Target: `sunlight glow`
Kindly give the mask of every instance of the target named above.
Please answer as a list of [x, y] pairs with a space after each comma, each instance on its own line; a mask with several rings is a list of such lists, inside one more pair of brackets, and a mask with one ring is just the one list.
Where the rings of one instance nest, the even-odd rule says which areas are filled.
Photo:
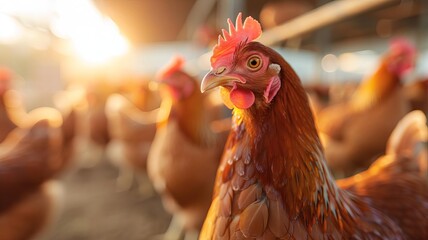
[[70, 40], [77, 56], [88, 63], [95, 64], [101, 64], [106, 62], [115, 57], [125, 54], [129, 47], [128, 43], [112, 20], [102, 16], [92, 3], [91, 1], [85, 0], [70, 1], [64, 0], [58, 0], [56, 6], [58, 17], [51, 22], [51, 30], [57, 37]]
[[72, 41], [76, 52], [81, 58], [89, 63], [102, 63], [110, 59], [123, 54], [127, 52], [128, 46], [127, 41], [121, 36], [119, 31], [112, 21], [106, 21], [101, 25], [97, 27], [95, 32], [91, 34], [82, 34], [73, 36]]
[[[25, 0], [0, 0], [0, 43], [12, 43], [17, 41], [32, 32], [31, 38], [37, 37], [40, 41], [36, 44], [33, 44], [36, 49], [44, 49], [52, 44], [45, 39], [51, 37], [46, 30], [46, 27], [57, 37], [67, 42], [72, 50], [72, 54], [76, 56], [87, 63], [96, 64], [106, 63], [114, 58], [125, 54], [129, 48], [129, 44], [112, 20], [102, 15], [94, 5], [92, 0]], [[37, 31], [37, 27], [44, 31]], [[71, 52], [69, 51], [60, 51], [61, 52]]]
[[0, 13], [0, 43], [6, 44], [10, 44], [17, 41], [23, 35], [22, 30], [19, 24], [12, 18], [6, 15]]
[[34, 21], [46, 19], [52, 12], [52, 3], [56, 0], [36, 0], [38, 1], [32, 0], [0, 0], [0, 13], [1, 13], [13, 16], [18, 16], [26, 20], [34, 20]]

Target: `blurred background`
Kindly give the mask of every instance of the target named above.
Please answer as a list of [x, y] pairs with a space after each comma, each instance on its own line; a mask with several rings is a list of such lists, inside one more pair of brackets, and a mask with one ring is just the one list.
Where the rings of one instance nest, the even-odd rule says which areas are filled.
[[[209, 0], [205, 1], [185, 0], [178, 3], [172, 0], [152, 1], [79, 0], [75, 1], [58, 0], [16, 1], [0, 0], [0, 64], [10, 67], [19, 79], [17, 83], [26, 93], [27, 102], [34, 104], [40, 101], [46, 101], [47, 94], [62, 88], [68, 83], [76, 81], [89, 81], [101, 75], [113, 81], [116, 77], [124, 74], [145, 75], [150, 76], [174, 54], [180, 54], [197, 63], [197, 67], [202, 71], [208, 68], [208, 61], [199, 57], [204, 53], [209, 51], [216, 40], [219, 29], [226, 27], [226, 18], [233, 18], [241, 10], [245, 16], [250, 15], [260, 20], [264, 30], [280, 25], [296, 17], [312, 11], [331, 0], [277, 1], [242, 0], [236, 1]], [[309, 30], [300, 35], [292, 36], [276, 44], [283, 51], [287, 53], [287, 58], [305, 82], [324, 82], [350, 80], [358, 80], [363, 75], [371, 71], [368, 62], [375, 63], [381, 53], [387, 49], [388, 40], [398, 36], [406, 36], [418, 47], [418, 60], [414, 75], [427, 75], [428, 49], [427, 33], [428, 21], [426, 1], [418, 0], [389, 1], [373, 8], [324, 26]], [[308, 24], [313, 24], [313, 19]]]
[[[415, 68], [405, 76], [404, 85], [428, 77], [428, 0], [378, 0], [366, 1], [352, 11], [339, 8], [330, 8], [318, 15], [313, 15], [322, 8], [340, 2], [327, 0], [160, 0], [156, 1], [142, 0], [0, 0], [0, 67], [9, 69], [13, 79], [11, 88], [20, 94], [26, 110], [44, 106], [55, 106], [57, 94], [62, 91], [73, 89], [78, 96], [83, 90], [104, 96], [127, 89], [130, 82], [141, 82], [153, 79], [157, 72], [177, 54], [186, 58], [186, 69], [194, 75], [202, 77], [209, 68], [209, 54], [221, 29], [227, 27], [226, 18], [234, 19], [239, 12], [259, 20], [265, 33], [282, 25], [284, 33], [290, 28], [289, 33], [273, 41], [271, 45], [285, 57], [296, 71], [304, 84], [331, 85], [341, 83], [358, 83], [365, 76], [373, 71], [382, 54], [386, 51], [391, 40], [398, 37], [406, 38], [415, 45], [417, 52]], [[70, 171], [59, 178], [65, 185], [65, 200], [57, 220], [41, 238], [45, 240], [98, 239], [148, 239], [165, 231], [171, 217], [163, 208], [159, 197], [142, 198], [135, 186], [126, 192], [117, 190], [115, 184], [118, 170], [100, 154], [101, 162]], [[262, 39], [268, 43], [272, 39]]]

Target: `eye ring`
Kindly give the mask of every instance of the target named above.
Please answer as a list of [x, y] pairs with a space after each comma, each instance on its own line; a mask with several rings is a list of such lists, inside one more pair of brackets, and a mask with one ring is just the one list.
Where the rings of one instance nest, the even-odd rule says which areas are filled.
[[262, 61], [260, 57], [257, 55], [253, 55], [249, 57], [247, 63], [247, 68], [251, 70], [252, 71], [256, 71], [260, 69], [262, 65]]

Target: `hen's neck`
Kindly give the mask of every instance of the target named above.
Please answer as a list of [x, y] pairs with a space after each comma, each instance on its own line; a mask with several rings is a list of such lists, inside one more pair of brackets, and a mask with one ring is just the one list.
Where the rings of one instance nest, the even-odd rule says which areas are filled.
[[[245, 127], [245, 136], [254, 140], [251, 143], [252, 154], [260, 166], [260, 170], [269, 172], [269, 175], [263, 175], [266, 181], [272, 180], [276, 181], [281, 178], [287, 177], [287, 171], [294, 167], [310, 163], [319, 162], [323, 162], [324, 156], [312, 114], [306, 94], [296, 74], [292, 71], [290, 67], [282, 66], [287, 72], [282, 74], [283, 82], [280, 90], [270, 106], [253, 108], [248, 111], [234, 111], [234, 119], [236, 124], [243, 124]], [[271, 166], [276, 168], [273, 172], [267, 169], [263, 166]], [[323, 166], [319, 166], [323, 169], [313, 169], [316, 170], [325, 170]]]
[[[0, 94], [0, 114], [1, 117], [0, 120], [6, 119], [10, 119], [7, 116], [7, 109], [4, 95]], [[1, 115], [3, 115], [5, 116], [1, 116]]]
[[[234, 142], [236, 151], [243, 151], [242, 155], [247, 157], [255, 166], [257, 179], [265, 186], [271, 186], [281, 193], [284, 204], [287, 209], [289, 216], [300, 216], [308, 222], [312, 222], [320, 215], [336, 214], [337, 202], [342, 202], [346, 196], [339, 191], [332, 177], [327, 169], [321, 144], [315, 126], [311, 110], [306, 95], [300, 81], [294, 71], [290, 70], [282, 74], [282, 80], [287, 77], [273, 102], [260, 114], [260, 108], [244, 111], [234, 110], [234, 123], [230, 143]], [[282, 69], [291, 69], [288, 64], [282, 63]], [[232, 144], [227, 145], [232, 149]]]
[[16, 127], [16, 125], [10, 120], [10, 116], [9, 116], [4, 98], [4, 96], [0, 94], [0, 142], [1, 142], [5, 139], [7, 135], [12, 129]]
[[375, 72], [369, 77], [363, 81], [356, 91], [353, 97], [353, 101], [357, 106], [361, 108], [365, 108], [370, 106], [385, 98], [395, 89], [401, 85], [400, 79], [397, 75], [392, 73], [388, 68], [387, 62], [383, 61]]
[[4, 97], [5, 93], [1, 92], [0, 93], [0, 106], [5, 106], [5, 99], [4, 101], [5, 95]]
[[207, 134], [209, 124], [204, 113], [204, 104], [205, 100], [203, 95], [198, 91], [196, 90], [188, 97], [180, 100], [176, 102], [173, 102], [169, 119], [177, 121], [181, 129], [184, 133], [190, 140], [199, 145], [208, 145], [207, 140], [205, 137], [208, 133]]

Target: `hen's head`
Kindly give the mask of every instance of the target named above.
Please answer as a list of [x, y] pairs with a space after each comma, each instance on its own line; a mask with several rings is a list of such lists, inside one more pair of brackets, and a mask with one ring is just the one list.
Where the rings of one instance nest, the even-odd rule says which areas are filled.
[[194, 78], [193, 79], [190, 75], [183, 71], [184, 60], [182, 57], [176, 56], [172, 60], [167, 66], [158, 73], [157, 78], [158, 82], [166, 85], [167, 89], [173, 100], [178, 101], [186, 98], [190, 96], [194, 91], [196, 84], [197, 84]]
[[400, 77], [413, 68], [415, 64], [416, 50], [414, 46], [408, 40], [401, 38], [393, 40], [390, 44], [389, 50], [387, 54], [386, 54], [384, 58], [388, 65], [388, 69], [393, 73]]
[[10, 88], [11, 72], [6, 68], [4, 68], [0, 67], [0, 94], [2, 94]]
[[228, 20], [229, 28], [229, 32], [223, 30], [223, 37], [219, 36], [218, 43], [214, 48], [211, 60], [211, 70], [204, 78], [201, 85], [201, 91], [203, 92], [214, 88], [220, 86], [223, 99], [226, 105], [231, 108], [247, 109], [253, 106], [264, 106], [272, 101], [280, 88], [281, 84], [279, 75], [281, 68], [275, 59], [279, 58], [279, 54], [257, 42], [251, 42], [262, 34], [260, 23], [248, 16], [243, 24], [241, 12], [237, 18], [235, 27], [229, 18]]

